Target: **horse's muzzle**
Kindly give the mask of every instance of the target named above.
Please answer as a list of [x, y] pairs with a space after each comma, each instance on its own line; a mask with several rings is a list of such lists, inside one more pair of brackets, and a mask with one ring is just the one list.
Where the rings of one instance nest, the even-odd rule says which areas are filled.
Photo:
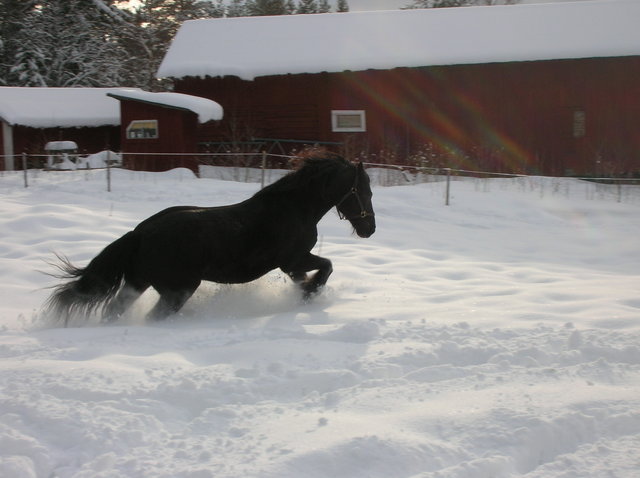
[[362, 217], [351, 221], [357, 235], [362, 238], [367, 238], [374, 234], [376, 229], [375, 218], [372, 214], [371, 216]]

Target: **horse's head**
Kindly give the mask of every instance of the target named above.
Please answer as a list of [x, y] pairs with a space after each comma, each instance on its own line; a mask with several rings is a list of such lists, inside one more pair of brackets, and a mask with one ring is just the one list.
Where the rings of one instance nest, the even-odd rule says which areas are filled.
[[355, 168], [355, 176], [347, 191], [337, 203], [336, 208], [341, 219], [347, 219], [351, 224], [359, 237], [368, 238], [375, 232], [375, 215], [372, 204], [372, 192], [370, 186], [370, 181], [361, 161]]

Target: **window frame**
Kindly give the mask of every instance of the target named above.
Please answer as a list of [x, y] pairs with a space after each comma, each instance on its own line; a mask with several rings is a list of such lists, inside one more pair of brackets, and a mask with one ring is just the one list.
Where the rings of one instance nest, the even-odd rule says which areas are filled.
[[[158, 120], [154, 119], [138, 120], [132, 120], [129, 124], [126, 129], [126, 138], [129, 140], [152, 139], [159, 139], [159, 129]], [[151, 136], [132, 136], [131, 132], [135, 130], [135, 126], [138, 124], [144, 124], [146, 123], [150, 123], [154, 124], [155, 128], [155, 135]], [[143, 128], [139, 128], [139, 130], [144, 130]], [[153, 130], [152, 128], [148, 128], [146, 129]]]

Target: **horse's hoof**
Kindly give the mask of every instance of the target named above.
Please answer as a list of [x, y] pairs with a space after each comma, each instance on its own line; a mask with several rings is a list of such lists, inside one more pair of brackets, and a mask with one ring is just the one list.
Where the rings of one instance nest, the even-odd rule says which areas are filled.
[[316, 287], [312, 287], [304, 288], [303, 290], [302, 299], [305, 304], [309, 303], [318, 295], [319, 295], [323, 288], [323, 286], [314, 286]]

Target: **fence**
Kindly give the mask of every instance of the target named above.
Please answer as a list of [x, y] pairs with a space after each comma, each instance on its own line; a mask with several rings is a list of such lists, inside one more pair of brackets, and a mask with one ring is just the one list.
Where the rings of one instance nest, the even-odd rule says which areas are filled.
[[[107, 191], [111, 192], [113, 176], [111, 172], [114, 167], [121, 169], [144, 170], [139, 162], [148, 165], [148, 156], [160, 161], [164, 158], [173, 158], [165, 163], [175, 167], [183, 166], [186, 159], [192, 170], [195, 164], [198, 176], [243, 182], [260, 182], [262, 187], [278, 179], [295, 167], [301, 157], [262, 152], [254, 153], [119, 153], [104, 151], [99, 161], [71, 155], [62, 164], [68, 167], [43, 167], [50, 155], [31, 155], [23, 154], [14, 156], [14, 163], [22, 167], [17, 171], [0, 171], [0, 176], [22, 174], [25, 188], [29, 187], [29, 175], [35, 171], [60, 172], [79, 170], [101, 169], [105, 171], [105, 186]], [[443, 198], [446, 206], [451, 204], [452, 189], [454, 182], [471, 181], [476, 182], [476, 188], [488, 191], [496, 180], [510, 178], [519, 181], [521, 189], [538, 190], [543, 194], [545, 190], [558, 192], [568, 180], [586, 181], [594, 187], [590, 198], [605, 197], [621, 202], [640, 202], [640, 187], [640, 178], [585, 177], [577, 178], [546, 177], [494, 172], [368, 162], [364, 161], [374, 186], [394, 186], [435, 182], [444, 184]], [[123, 164], [123, 155], [126, 159]]]

